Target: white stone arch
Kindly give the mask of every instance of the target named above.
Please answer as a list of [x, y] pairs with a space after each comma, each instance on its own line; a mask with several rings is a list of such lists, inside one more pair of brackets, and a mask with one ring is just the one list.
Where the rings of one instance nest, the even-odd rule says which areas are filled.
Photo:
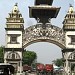
[[24, 30], [23, 35], [23, 46], [24, 48], [33, 43], [38, 42], [49, 42], [55, 44], [61, 48], [64, 49], [65, 47], [65, 37], [62, 29], [56, 26], [50, 24], [46, 24], [44, 29], [43, 27], [42, 29], [42, 24], [36, 24], [38, 25], [34, 25], [29, 27]]

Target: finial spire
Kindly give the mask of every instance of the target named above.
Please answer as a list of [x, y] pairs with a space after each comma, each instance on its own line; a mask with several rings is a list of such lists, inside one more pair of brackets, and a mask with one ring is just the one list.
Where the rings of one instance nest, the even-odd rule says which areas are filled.
[[15, 6], [18, 6], [18, 3], [15, 3]]
[[73, 7], [72, 4], [69, 4], [70, 7]]
[[73, 8], [72, 4], [68, 4], [70, 5], [68, 12], [70, 14], [74, 12], [74, 8]]
[[18, 2], [17, 4], [16, 2], [13, 8], [12, 13], [16, 14], [17, 13], [19, 12], [18, 6]]

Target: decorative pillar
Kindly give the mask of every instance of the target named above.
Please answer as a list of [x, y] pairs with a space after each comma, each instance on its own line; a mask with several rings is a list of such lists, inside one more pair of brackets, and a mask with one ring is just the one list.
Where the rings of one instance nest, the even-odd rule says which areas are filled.
[[20, 12], [18, 8], [17, 3], [16, 3], [13, 8], [11, 12], [10, 14], [9, 12], [9, 15], [6, 19], [6, 29], [5, 27], [6, 33], [6, 43], [4, 51], [5, 52], [4, 55], [4, 63], [8, 63], [12, 64], [15, 68], [15, 73], [18, 75], [22, 74], [23, 69], [22, 68], [22, 53], [24, 49], [23, 50], [23, 46], [22, 42], [24, 42], [22, 40], [23, 36], [22, 38], [23, 35], [24, 27], [23, 23], [24, 25], [24, 20], [21, 13]]
[[75, 63], [75, 60], [71, 57], [73, 57], [72, 54], [75, 49], [75, 13], [74, 9], [72, 5], [71, 4], [67, 13], [63, 22], [63, 28], [65, 35], [65, 41], [66, 49], [63, 49], [62, 51], [64, 54], [64, 61], [65, 65], [64, 69], [65, 71], [65, 75], [67, 75], [71, 74], [72, 75], [72, 73], [73, 73], [71, 69], [72, 67], [71, 68], [71, 63]]

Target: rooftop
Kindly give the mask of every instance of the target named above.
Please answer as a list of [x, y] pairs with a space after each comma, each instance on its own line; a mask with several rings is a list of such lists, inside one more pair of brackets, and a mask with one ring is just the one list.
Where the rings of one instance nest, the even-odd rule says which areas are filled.
[[54, 0], [35, 0], [35, 5], [41, 5], [39, 4], [43, 5], [42, 4], [48, 5], [52, 5], [53, 1]]

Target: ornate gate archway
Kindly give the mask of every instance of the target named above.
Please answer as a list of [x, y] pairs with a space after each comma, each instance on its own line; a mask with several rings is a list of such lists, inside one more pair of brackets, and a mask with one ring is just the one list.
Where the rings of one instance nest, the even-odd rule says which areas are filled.
[[[64, 75], [74, 74], [75, 68], [74, 66], [73, 68], [73, 64], [75, 67], [75, 50], [74, 52], [75, 48], [75, 12], [72, 6], [70, 6], [69, 11], [67, 13], [63, 22], [63, 28], [60, 28], [51, 24], [51, 18], [56, 18], [58, 13], [60, 9], [60, 6], [59, 8], [57, 7], [53, 7], [51, 6], [53, 1], [53, 0], [35, 0], [35, 6], [29, 7], [29, 10], [30, 14], [29, 14], [31, 18], [35, 18], [37, 20], [37, 24], [29, 27], [24, 30], [24, 20], [21, 13], [20, 13], [17, 5], [16, 3], [11, 13], [9, 13], [9, 16], [5, 19], [7, 19], [6, 26], [5, 31], [6, 29], [6, 45], [4, 51], [5, 49], [4, 54], [4, 63], [8, 63], [12, 62], [12, 65], [16, 65], [17, 62], [17, 75], [19, 75], [23, 74], [22, 65], [22, 55], [24, 48], [25, 48], [29, 45], [36, 42], [49, 42], [55, 44], [61, 48], [62, 48], [62, 53], [64, 61], [63, 60], [64, 66]], [[10, 53], [14, 53], [12, 55], [13, 59], [11, 58], [10, 60]], [[18, 54], [17, 56], [15, 55]], [[50, 3], [48, 2], [50, 1]], [[71, 70], [72, 68], [72, 72]]]
[[63, 37], [65, 37], [62, 29], [56, 26], [50, 24], [46, 24], [46, 28], [44, 29], [42, 28], [42, 24], [39, 24], [31, 26], [24, 30], [23, 37], [23, 46], [24, 48], [29, 45], [36, 42], [49, 42], [55, 44], [61, 48], [64, 49], [65, 47], [65, 38]]

